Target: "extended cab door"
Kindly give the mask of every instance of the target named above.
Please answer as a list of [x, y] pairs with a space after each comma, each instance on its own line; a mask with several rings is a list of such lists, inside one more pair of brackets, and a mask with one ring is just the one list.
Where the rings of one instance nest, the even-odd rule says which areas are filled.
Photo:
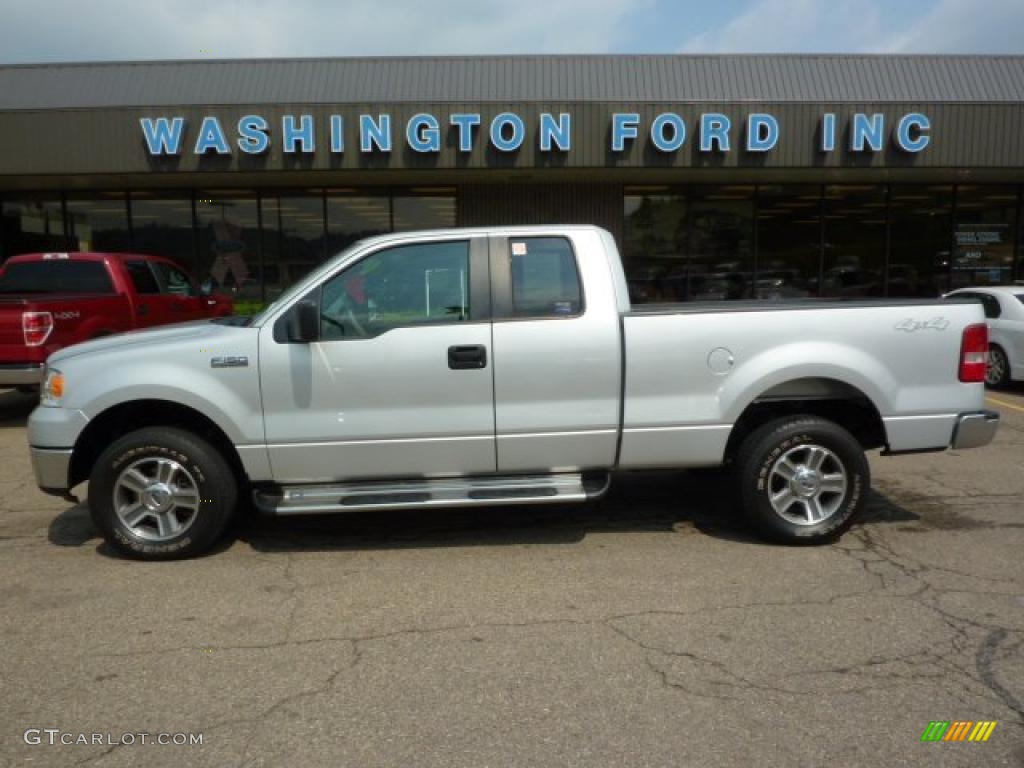
[[572, 230], [571, 236], [492, 237], [490, 242], [494, 322], [493, 331], [497, 452], [499, 472], [604, 469], [614, 466], [618, 439], [622, 370], [619, 316], [604, 243], [596, 231]]
[[486, 237], [387, 244], [333, 275], [305, 297], [320, 308], [320, 340], [310, 343], [289, 342], [286, 327], [294, 308], [260, 330], [260, 373], [268, 449], [274, 480], [283, 483], [494, 473], [495, 469], [494, 410]]

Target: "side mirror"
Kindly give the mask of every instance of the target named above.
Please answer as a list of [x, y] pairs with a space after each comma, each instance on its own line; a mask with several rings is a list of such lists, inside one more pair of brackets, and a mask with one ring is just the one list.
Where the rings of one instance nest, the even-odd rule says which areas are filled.
[[202, 282], [199, 291], [201, 296], [210, 296], [213, 292], [213, 284], [211, 279], [207, 279]]
[[320, 311], [318, 302], [306, 299], [299, 302], [292, 308], [288, 320], [288, 340], [292, 342], [305, 343], [316, 342], [320, 337]]

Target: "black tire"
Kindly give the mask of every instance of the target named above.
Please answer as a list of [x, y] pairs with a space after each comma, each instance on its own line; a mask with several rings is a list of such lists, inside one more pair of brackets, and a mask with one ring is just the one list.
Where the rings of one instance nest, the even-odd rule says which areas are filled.
[[[108, 544], [123, 554], [139, 560], [168, 560], [194, 557], [207, 551], [217, 542], [231, 518], [237, 503], [238, 481], [224, 457], [205, 440], [188, 431], [169, 427], [147, 427], [130, 433], [116, 440], [96, 461], [90, 477], [88, 499], [92, 519]], [[194, 485], [195, 509], [183, 510], [188, 515], [180, 533], [163, 535], [148, 532], [149, 519], [132, 529], [117, 513], [118, 499], [124, 499], [123, 486], [115, 487], [123, 473], [133, 467], [156, 467], [161, 460], [167, 466], [178, 465], [178, 480], [187, 491]]]
[[985, 381], [986, 385], [995, 388], [1003, 388], [1009, 385], [1010, 381], [1010, 366], [1008, 358], [1005, 351], [998, 345], [993, 344], [989, 346], [988, 354], [989, 360], [986, 370], [986, 376]]
[[[862, 447], [849, 432], [833, 422], [811, 415], [797, 415], [774, 420], [755, 430], [744, 439], [735, 457], [734, 469], [743, 512], [758, 534], [771, 541], [792, 544], [814, 544], [832, 541], [848, 528], [862, 510], [870, 484], [870, 469]], [[780, 505], [786, 503], [783, 493], [794, 484], [802, 492], [811, 493], [815, 483], [821, 488], [826, 477], [836, 484], [840, 475], [844, 476], [842, 492], [819, 491], [817, 507], [819, 514], [825, 507], [835, 509], [816, 521], [804, 519], [794, 523], [795, 518], [813, 515], [811, 501], [792, 491], [792, 505], [782, 513], [776, 510], [772, 500], [774, 493]], [[786, 467], [796, 466], [804, 476], [815, 462], [811, 454], [824, 457], [817, 470], [813, 470], [803, 486], [798, 479], [787, 484], [781, 473], [783, 457], [792, 457]], [[800, 464], [800, 457], [806, 457], [807, 464]]]

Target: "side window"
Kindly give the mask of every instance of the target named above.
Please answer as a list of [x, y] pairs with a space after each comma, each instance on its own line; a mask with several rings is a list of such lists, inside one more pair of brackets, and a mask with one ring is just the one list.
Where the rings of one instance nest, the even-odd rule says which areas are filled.
[[986, 318], [991, 319], [1000, 317], [1001, 313], [1001, 307], [997, 297], [989, 294], [982, 294], [978, 297], [981, 299], [983, 305]]
[[159, 272], [163, 279], [165, 292], [171, 294], [185, 296], [192, 296], [196, 295], [195, 289], [189, 277], [183, 272], [172, 265], [161, 262], [154, 262], [153, 265]]
[[131, 279], [137, 293], [142, 294], [158, 294], [160, 291], [159, 286], [155, 277], [147, 262], [140, 260], [130, 260], [125, 262], [125, 266]]
[[579, 315], [583, 310], [582, 290], [575, 258], [570, 242], [566, 238], [554, 237], [510, 239], [512, 302], [512, 313], [514, 317], [553, 317]]
[[326, 282], [323, 287], [321, 302], [321, 339], [328, 340], [374, 337], [399, 326], [461, 322], [469, 319], [469, 241], [435, 243], [424, 243], [391, 248], [374, 253]]

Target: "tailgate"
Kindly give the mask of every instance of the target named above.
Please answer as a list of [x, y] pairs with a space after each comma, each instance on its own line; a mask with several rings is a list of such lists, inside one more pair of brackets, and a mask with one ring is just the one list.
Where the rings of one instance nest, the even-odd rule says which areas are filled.
[[0, 301], [0, 362], [20, 362], [26, 359], [26, 350], [22, 328], [22, 314], [28, 307], [28, 302], [21, 299], [6, 299]]

